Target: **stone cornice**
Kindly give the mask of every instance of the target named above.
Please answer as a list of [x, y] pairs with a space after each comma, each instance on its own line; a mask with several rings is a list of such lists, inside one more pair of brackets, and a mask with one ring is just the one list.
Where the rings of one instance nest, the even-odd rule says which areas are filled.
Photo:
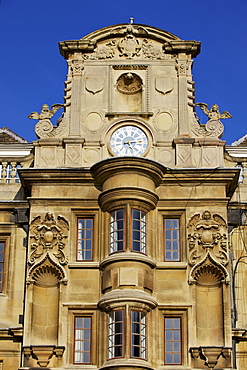
[[164, 49], [166, 53], [172, 53], [177, 54], [182, 53], [191, 55], [191, 57], [196, 57], [200, 52], [200, 43], [199, 41], [189, 40], [173, 40], [166, 42], [164, 45]]
[[96, 45], [96, 42], [91, 40], [67, 40], [69, 41], [65, 41], [59, 42], [59, 47], [61, 55], [66, 59], [68, 59], [69, 55], [74, 53], [77, 52], [92, 52], [94, 49]]
[[30, 191], [32, 184], [37, 183], [41, 183], [45, 184], [54, 183], [64, 184], [73, 183], [94, 183], [93, 178], [90, 173], [90, 168], [83, 168], [82, 167], [78, 168], [22, 168], [18, 170], [20, 177], [23, 186]]
[[238, 184], [238, 180], [240, 169], [236, 168], [227, 168], [219, 167], [217, 168], [197, 168], [175, 169], [168, 169], [164, 177], [162, 182], [162, 186], [169, 186], [173, 185], [186, 186], [201, 186], [199, 185], [208, 186], [212, 185], [225, 186], [226, 188], [226, 196], [228, 197], [232, 195], [235, 189]]

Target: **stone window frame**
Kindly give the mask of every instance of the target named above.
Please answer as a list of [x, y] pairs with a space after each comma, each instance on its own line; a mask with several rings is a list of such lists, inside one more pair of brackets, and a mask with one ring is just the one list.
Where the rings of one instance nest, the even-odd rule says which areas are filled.
[[6, 244], [5, 242], [0, 240], [0, 293], [2, 293], [4, 280], [4, 266], [5, 254]]
[[1, 287], [0, 291], [0, 295], [6, 295], [8, 290], [9, 283], [12, 281], [8, 279], [9, 271], [9, 257], [10, 252], [9, 248], [10, 238], [10, 233], [3, 233], [5, 234], [0, 234], [0, 243], [2, 243], [4, 244], [4, 248], [3, 259], [4, 259], [3, 263], [2, 280], [0, 286]]
[[[162, 315], [162, 323], [161, 327], [162, 329], [162, 333], [160, 337], [162, 341], [163, 355], [164, 353], [163, 360], [162, 359], [164, 368], [172, 367], [177, 366], [188, 366], [189, 341], [189, 331], [188, 324], [189, 310], [190, 306], [178, 307], [170, 307], [162, 306], [158, 308]], [[180, 318], [181, 322], [181, 342], [180, 340], [181, 346], [181, 364], [173, 363], [166, 364], [165, 357], [165, 318]]]
[[[81, 366], [85, 367], [86, 366], [91, 366], [96, 365], [96, 356], [97, 336], [96, 338], [97, 327], [99, 320], [98, 313], [96, 305], [69, 304], [64, 304], [65, 307], [67, 307], [68, 313], [67, 319], [64, 323], [68, 329], [67, 333], [67, 345], [68, 351], [67, 356], [67, 360], [70, 365], [74, 367]], [[82, 317], [91, 318], [91, 330], [90, 353], [90, 363], [74, 363], [75, 353], [74, 348], [75, 338], [75, 317]]]

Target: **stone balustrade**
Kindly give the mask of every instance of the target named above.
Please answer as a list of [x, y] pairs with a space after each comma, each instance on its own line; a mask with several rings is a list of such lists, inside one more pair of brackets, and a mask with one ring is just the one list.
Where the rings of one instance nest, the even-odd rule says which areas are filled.
[[22, 168], [22, 164], [15, 161], [1, 161], [0, 164], [0, 183], [19, 183], [20, 181], [18, 173], [18, 168]]

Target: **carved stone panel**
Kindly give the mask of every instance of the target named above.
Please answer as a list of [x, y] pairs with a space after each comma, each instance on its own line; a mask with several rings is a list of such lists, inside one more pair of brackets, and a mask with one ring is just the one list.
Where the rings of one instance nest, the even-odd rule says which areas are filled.
[[78, 143], [79, 144], [72, 144], [66, 143], [66, 158], [65, 156], [67, 166], [81, 166], [82, 161], [81, 156], [82, 158], [82, 144]]

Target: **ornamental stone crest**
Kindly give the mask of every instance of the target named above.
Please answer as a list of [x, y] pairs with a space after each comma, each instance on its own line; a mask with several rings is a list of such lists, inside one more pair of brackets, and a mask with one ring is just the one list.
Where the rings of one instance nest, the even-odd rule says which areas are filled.
[[195, 214], [190, 220], [187, 227], [188, 229], [188, 236], [189, 256], [188, 260], [189, 264], [192, 268], [190, 272], [189, 283], [199, 283], [203, 285], [209, 285], [221, 282], [229, 283], [229, 278], [228, 273], [225, 267], [228, 263], [227, 246], [227, 226], [225, 220], [218, 214], [211, 215], [211, 213], [207, 210], [201, 214]]
[[51, 110], [47, 104], [43, 104], [41, 108], [41, 112], [40, 113], [36, 112], [33, 112], [29, 114], [28, 118], [30, 119], [34, 119], [38, 120], [37, 124], [35, 126], [35, 131], [36, 135], [40, 138], [54, 137], [59, 134], [63, 133], [65, 129], [65, 122], [66, 121], [62, 120], [58, 127], [53, 126], [52, 122], [50, 120], [59, 109], [63, 107], [63, 104], [55, 104], [51, 106]]
[[36, 216], [32, 221], [30, 225], [30, 236], [31, 250], [28, 261], [29, 268], [28, 279], [28, 283], [35, 282], [38, 278], [40, 281], [40, 276], [43, 273], [50, 273], [56, 276], [57, 281], [60, 282], [67, 283], [66, 274], [63, 266], [67, 264], [67, 258], [64, 252], [65, 243], [68, 236], [69, 224], [67, 220], [62, 216], [58, 215], [56, 221], [52, 212], [47, 212], [43, 220], [40, 215]]
[[224, 126], [220, 120], [221, 119], [233, 118], [232, 117], [232, 116], [229, 112], [225, 111], [221, 112], [220, 114], [219, 107], [217, 104], [213, 104], [211, 108], [209, 109], [208, 110], [208, 105], [205, 103], [197, 103], [196, 105], [200, 107], [203, 112], [208, 116], [208, 120], [205, 125], [199, 125], [194, 123], [192, 128], [193, 132], [197, 135], [221, 138], [223, 134], [224, 130]]
[[104, 89], [105, 79], [105, 78], [100, 76], [94, 75], [90, 75], [85, 78], [85, 87], [87, 91], [95, 95], [96, 93], [100, 92]]
[[140, 54], [139, 55], [141, 48], [140, 41], [133, 36], [132, 34], [128, 34], [125, 38], [121, 39], [118, 44], [118, 48], [120, 52], [119, 57], [124, 56], [128, 59], [132, 59], [135, 56], [139, 56]]

